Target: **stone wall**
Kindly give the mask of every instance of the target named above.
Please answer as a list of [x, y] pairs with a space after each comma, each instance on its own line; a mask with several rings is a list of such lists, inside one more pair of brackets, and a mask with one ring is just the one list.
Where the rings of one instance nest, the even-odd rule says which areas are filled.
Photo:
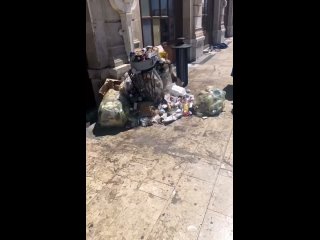
[[140, 7], [139, 0], [137, 0], [137, 2], [135, 8], [132, 9], [133, 23], [132, 21], [133, 27], [133, 37], [134, 47], [137, 48], [141, 48], [143, 47], [142, 44], [143, 43], [142, 38], [141, 18], [140, 11]]
[[[127, 23], [122, 24], [124, 20], [132, 24], [132, 29], [129, 28], [130, 36], [137, 47], [140, 47], [141, 39], [142, 39], [140, 23], [140, 13], [139, 4], [136, 4], [128, 16], [123, 14], [117, 9], [112, 6], [110, 0], [86, 0], [86, 50], [88, 65], [88, 72], [93, 86], [93, 90], [95, 95], [97, 104], [99, 104], [101, 100], [101, 96], [97, 92], [107, 77], [119, 79], [122, 75], [130, 69], [130, 65], [128, 63], [128, 49], [133, 50], [127, 46], [128, 39], [126, 34], [128, 30], [126, 32]], [[118, 4], [120, 3], [125, 4], [129, 1], [127, 0], [118, 0], [114, 3]], [[137, 3], [140, 1], [131, 1]]]
[[190, 49], [188, 58], [189, 62], [195, 61], [198, 58], [203, 55], [203, 49], [205, 37], [203, 33], [202, 26], [202, 0], [185, 0], [182, 2], [183, 12], [183, 35], [186, 39], [186, 42], [192, 45]]

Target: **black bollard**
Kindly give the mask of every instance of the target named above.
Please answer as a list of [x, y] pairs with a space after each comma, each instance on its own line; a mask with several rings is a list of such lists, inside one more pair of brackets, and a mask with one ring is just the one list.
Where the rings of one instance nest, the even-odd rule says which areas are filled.
[[185, 44], [184, 41], [185, 38], [178, 38], [177, 40], [177, 44], [172, 46], [172, 48], [176, 49], [176, 65], [177, 77], [180, 78], [183, 83], [183, 87], [186, 87], [188, 84], [188, 49], [192, 46], [189, 44]]

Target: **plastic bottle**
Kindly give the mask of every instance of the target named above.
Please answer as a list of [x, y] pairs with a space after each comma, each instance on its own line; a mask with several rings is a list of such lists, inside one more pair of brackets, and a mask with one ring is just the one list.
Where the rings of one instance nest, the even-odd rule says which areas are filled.
[[185, 116], [189, 116], [189, 105], [188, 101], [185, 101], [183, 104], [183, 115]]

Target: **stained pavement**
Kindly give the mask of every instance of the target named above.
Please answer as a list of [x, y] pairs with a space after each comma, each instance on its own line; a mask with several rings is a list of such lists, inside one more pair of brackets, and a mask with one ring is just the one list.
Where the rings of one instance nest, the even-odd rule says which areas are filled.
[[140, 127], [116, 134], [95, 138], [87, 128], [86, 151], [86, 202], [87, 240], [133, 240], [137, 239], [157, 240], [161, 239], [202, 240], [228, 240], [233, 238], [233, 127], [232, 102], [233, 80], [230, 75], [233, 61], [233, 43], [228, 48], [217, 53], [203, 63], [191, 65], [189, 73], [189, 87], [194, 95], [208, 85], [227, 90], [227, 99], [225, 105], [225, 111], [217, 117], [211, 117], [204, 119], [195, 116], [183, 118], [167, 126], [156, 125], [146, 128]]

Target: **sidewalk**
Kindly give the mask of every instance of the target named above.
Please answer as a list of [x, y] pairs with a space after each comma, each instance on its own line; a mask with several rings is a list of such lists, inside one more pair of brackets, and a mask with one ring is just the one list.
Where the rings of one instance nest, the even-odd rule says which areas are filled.
[[233, 55], [232, 42], [228, 48], [218, 52], [204, 63], [195, 65], [190, 68], [188, 88], [195, 94], [210, 85], [227, 90], [227, 99], [225, 105], [225, 111], [217, 117], [204, 119], [196, 117], [183, 118], [167, 126], [157, 125], [146, 128], [139, 127], [118, 134], [96, 138], [88, 133], [86, 146], [87, 156], [86, 166], [87, 184], [87, 239], [118, 240], [161, 240], [166, 239], [197, 240], [231, 240], [233, 235], [233, 195], [232, 191], [233, 179], [233, 141], [232, 126], [233, 116], [231, 112], [232, 108], [232, 80], [231, 74]]

